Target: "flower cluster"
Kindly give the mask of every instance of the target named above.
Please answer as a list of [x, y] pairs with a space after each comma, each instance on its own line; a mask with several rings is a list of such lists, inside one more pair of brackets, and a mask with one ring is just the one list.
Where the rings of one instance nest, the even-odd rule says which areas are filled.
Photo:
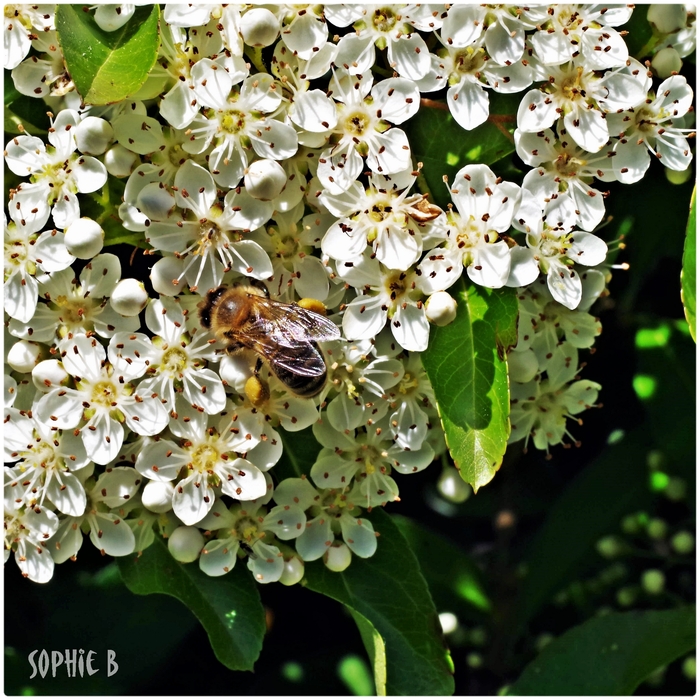
[[[164, 5], [158, 58], [144, 87], [130, 99], [100, 107], [84, 104], [67, 72], [55, 29], [53, 5], [5, 7], [5, 62], [17, 92], [43, 102], [51, 112], [46, 138], [20, 130], [5, 146], [5, 161], [16, 182], [6, 203], [4, 307], [7, 317], [5, 416], [5, 557], [13, 553], [23, 574], [38, 583], [51, 579], [54, 565], [76, 557], [86, 536], [100, 551], [117, 557], [144, 550], [162, 533], [178, 561], [196, 561], [209, 576], [224, 575], [242, 558], [260, 583], [301, 581], [305, 562], [321, 559], [330, 570], [343, 571], [354, 556], [371, 557], [378, 545], [370, 511], [400, 497], [396, 475], [422, 471], [446, 450], [433, 391], [420, 361], [432, 328], [455, 319], [457, 304], [448, 291], [464, 274], [476, 285], [516, 288], [520, 307], [519, 342], [510, 354], [512, 441], [524, 439], [543, 451], [569, 437], [566, 421], [596, 403], [600, 385], [578, 378], [580, 349], [590, 348], [602, 328], [588, 310], [606, 288], [608, 244], [595, 233], [605, 214], [604, 193], [593, 181], [631, 183], [643, 178], [653, 156], [671, 170], [687, 170], [691, 161], [687, 116], [692, 110], [693, 91], [675, 69], [654, 85], [652, 70], [629, 55], [623, 36], [632, 6], [320, 5]], [[327, 381], [315, 396], [292, 390], [272, 355], [227, 347], [223, 335], [202, 327], [197, 310], [212, 289], [242, 283], [259, 285], [274, 304], [312, 300], [338, 328], [337, 338], [311, 345], [326, 363]], [[517, 114], [516, 153], [529, 169], [520, 184], [502, 180], [485, 164], [466, 165], [448, 185], [452, 203], [444, 210], [430, 201], [405, 128], [425, 98], [443, 98], [455, 122], [468, 131], [488, 121], [490, 93], [523, 94]], [[104, 250], [107, 223], [114, 220], [151, 256], [150, 284], [121, 276], [127, 262]], [[290, 433], [310, 429], [321, 448], [308, 474], [280, 479], [275, 472]], [[689, 11], [669, 20], [661, 10], [649, 11], [656, 30], [683, 57], [694, 47]], [[102, 31], [115, 31], [132, 18], [134, 5], [103, 5], [90, 9]], [[94, 201], [105, 206], [94, 219]]]

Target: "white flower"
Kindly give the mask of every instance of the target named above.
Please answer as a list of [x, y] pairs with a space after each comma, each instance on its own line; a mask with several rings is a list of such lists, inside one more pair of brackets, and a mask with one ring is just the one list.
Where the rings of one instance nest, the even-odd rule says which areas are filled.
[[510, 270], [510, 255], [507, 243], [500, 236], [510, 228], [515, 209], [520, 200], [520, 187], [510, 182], [498, 182], [492, 171], [486, 165], [469, 165], [461, 169], [456, 175], [450, 190], [458, 213], [448, 212], [448, 231], [445, 243], [428, 252], [419, 265], [421, 289], [427, 294], [447, 289], [459, 279], [465, 266], [471, 281], [486, 287], [499, 288], [505, 284]]
[[36, 506], [27, 508], [23, 510], [5, 508], [4, 517], [4, 558], [6, 563], [13, 551], [15, 555], [15, 560], [24, 577], [38, 583], [46, 583], [52, 578], [54, 563], [47, 547], [47, 541], [57, 530], [59, 522], [57, 517], [54, 513], [47, 509]]
[[[447, 103], [453, 118], [464, 128], [470, 131], [486, 121], [489, 115], [489, 98], [485, 88], [490, 88], [503, 93], [513, 93], [521, 91], [532, 83], [532, 72], [527, 61], [517, 59], [504, 65], [491, 58], [484, 46], [489, 37], [489, 32], [476, 39], [454, 33], [456, 37], [444, 37], [448, 25], [443, 25], [441, 40], [445, 48], [438, 51], [440, 78], [430, 76], [419, 84], [421, 89], [436, 90], [448, 84]], [[472, 8], [461, 6], [453, 6], [450, 15], [464, 12], [471, 13]]]
[[624, 65], [628, 57], [628, 50], [622, 35], [612, 27], [626, 23], [632, 15], [633, 6], [610, 6], [602, 4], [559, 4], [552, 6], [538, 6], [525, 8], [522, 12], [523, 19], [538, 30], [530, 38], [539, 61], [546, 65], [559, 65], [580, 57], [582, 63], [595, 71]]
[[[127, 229], [146, 232], [146, 239], [157, 250], [175, 254], [179, 258], [185, 258], [183, 271], [177, 280], [187, 279], [191, 290], [203, 294], [221, 284], [224, 273], [230, 270], [258, 279], [266, 279], [272, 275], [272, 266], [268, 256], [258, 243], [246, 239], [244, 232], [258, 227], [269, 219], [273, 208], [271, 204], [250, 197], [245, 191], [230, 190], [221, 205], [214, 180], [209, 172], [192, 161], [188, 161], [177, 170], [173, 189], [165, 187], [154, 170], [144, 171], [144, 175], [130, 180], [125, 191], [125, 201], [120, 207], [120, 215]], [[180, 212], [178, 206], [186, 211]]]
[[75, 389], [68, 387], [58, 387], [43, 395], [36, 406], [37, 419], [50, 426], [65, 430], [77, 428], [88, 457], [98, 464], [108, 464], [119, 454], [124, 438], [124, 424], [138, 435], [154, 435], [162, 431], [168, 423], [168, 414], [157, 395], [141, 394], [132, 382], [143, 374], [146, 364], [128, 363], [119, 358], [117, 344], [111, 342], [107, 353], [97, 341], [84, 335], [77, 335], [62, 344], [62, 364], [70, 375], [79, 379]]
[[327, 231], [322, 241], [322, 250], [325, 255], [342, 262], [359, 257], [369, 244], [381, 263], [390, 269], [406, 270], [419, 259], [423, 249], [423, 236], [434, 243], [445, 237], [446, 225], [444, 213], [434, 205], [425, 211], [425, 200], [422, 194], [408, 194], [415, 179], [413, 175], [406, 179], [400, 173], [396, 179], [372, 173], [368, 189], [357, 181], [345, 192], [336, 196], [324, 191], [318, 200], [334, 215], [342, 218], [334, 223]]
[[[178, 418], [170, 422], [171, 431], [180, 438], [179, 442], [163, 439], [150, 442], [138, 455], [135, 467], [142, 475], [155, 481], [174, 481], [173, 509], [178, 518], [187, 525], [193, 525], [202, 519], [213, 506], [217, 489], [236, 500], [254, 500], [266, 494], [267, 486], [264, 474], [255, 464], [237, 456], [246, 442], [256, 444], [261, 438], [242, 433], [237, 414], [224, 413], [220, 416], [212, 417], [195, 410], [186, 415], [178, 409]], [[186, 476], [180, 480], [179, 475], [184, 467]]]
[[145, 349], [142, 342], [138, 344], [126, 334], [116, 334], [115, 343], [119, 337], [124, 347], [118, 351], [122, 358], [129, 357], [133, 363], [148, 359], [147, 376], [139, 385], [140, 392], [151, 394], [155, 393], [161, 398], [168, 413], [175, 410], [176, 392], [181, 394], [188, 404], [196, 408], [201, 408], [209, 415], [222, 411], [227, 403], [224, 387], [219, 376], [205, 365], [207, 361], [217, 361], [216, 347], [210, 343], [209, 334], [201, 330], [190, 337], [186, 330], [184, 313], [176, 300], [168, 296], [150, 302], [145, 315], [146, 325], [154, 335]]
[[62, 110], [53, 121], [47, 138], [52, 148], [48, 149], [39, 137], [23, 135], [14, 138], [6, 144], [6, 163], [12, 172], [23, 177], [30, 176], [34, 186], [20, 190], [28, 204], [42, 212], [51, 207], [55, 225], [59, 228], [64, 228], [80, 216], [80, 208], [76, 193], [89, 193], [100, 189], [107, 181], [107, 172], [103, 164], [92, 156], [81, 156], [75, 152], [77, 146], [72, 129], [81, 121], [78, 113], [72, 110]]
[[595, 153], [603, 148], [609, 140], [608, 128], [605, 117], [606, 113], [636, 106], [644, 100], [651, 81], [644, 66], [634, 59], [629, 59], [624, 66], [607, 72], [601, 76], [584, 62], [574, 61], [559, 67], [545, 66], [540, 68], [538, 78], [548, 81], [541, 87], [531, 90], [522, 98], [517, 115], [518, 128], [525, 132], [538, 132], [551, 126], [560, 116], [570, 137], [584, 150]]
[[135, 5], [131, 4], [107, 4], [97, 6], [94, 16], [95, 22], [103, 31], [110, 32], [116, 31], [129, 21], [135, 11]]
[[354, 261], [344, 263], [339, 269], [339, 276], [358, 290], [358, 296], [345, 307], [342, 324], [345, 337], [352, 340], [368, 339], [378, 335], [388, 320], [391, 330], [397, 342], [406, 350], [421, 351], [427, 348], [429, 336], [429, 324], [425, 315], [419, 276], [414, 270], [403, 271], [386, 269], [375, 259], [366, 254]]
[[5, 470], [5, 480], [6, 498], [11, 493], [17, 509], [23, 505], [43, 505], [46, 499], [61, 512], [69, 515], [78, 516], [83, 514], [86, 504], [86, 496], [81, 475], [76, 473], [88, 466], [89, 461], [81, 440], [70, 431], [53, 430], [46, 424], [12, 409], [6, 413], [5, 434], [5, 457], [7, 462], [18, 462], [14, 468]]
[[116, 313], [108, 302], [110, 296], [121, 276], [121, 265], [117, 256], [108, 253], [98, 255], [83, 268], [77, 280], [72, 268], [60, 270], [42, 278], [39, 287], [39, 294], [47, 303], [38, 304], [35, 313], [25, 324], [13, 319], [10, 323], [10, 332], [15, 336], [40, 342], [53, 343], [56, 338], [65, 338], [77, 334], [95, 332], [103, 337], [111, 337], [116, 331], [135, 331], [139, 326], [139, 317], [123, 317]]
[[577, 216], [571, 199], [557, 198], [545, 206], [544, 214], [539, 203], [532, 200], [524, 200], [516, 216], [515, 226], [526, 233], [526, 247], [517, 246], [510, 250], [512, 261], [507, 286], [527, 286], [536, 280], [541, 270], [546, 275], [550, 292], [557, 301], [572, 310], [578, 306], [582, 297], [582, 285], [578, 273], [573, 269], [575, 264], [594, 266], [603, 262], [607, 254], [607, 244], [592, 233], [572, 230]]
[[612, 150], [591, 154], [578, 147], [567, 138], [567, 132], [563, 128], [558, 141], [553, 131], [549, 129], [534, 133], [526, 133], [517, 129], [514, 134], [517, 154], [525, 163], [534, 167], [524, 177], [522, 187], [525, 198], [533, 197], [543, 208], [549, 201], [558, 197], [571, 198], [576, 212], [576, 225], [587, 231], [591, 231], [600, 223], [605, 213], [604, 194], [590, 185], [592, 178], [608, 179], [612, 171], [611, 154]]
[[649, 165], [651, 152], [664, 166], [673, 170], [682, 171], [689, 167], [693, 155], [686, 137], [695, 130], [683, 128], [683, 118], [692, 107], [693, 92], [684, 76], [676, 75], [663, 81], [658, 88], [656, 97], [651, 96], [641, 105], [631, 109], [608, 115], [608, 126], [611, 135], [619, 135], [620, 139], [613, 148], [615, 156], [612, 160], [615, 178], [624, 183], [637, 182], [643, 177]]
[[575, 444], [579, 444], [568, 431], [566, 425], [567, 418], [572, 418], [586, 409], [595, 405], [601, 385], [588, 380], [572, 381], [576, 378], [577, 366], [575, 362], [568, 361], [564, 353], [558, 353], [559, 366], [556, 370], [552, 369], [554, 376], [543, 379], [539, 376], [525, 384], [511, 383], [511, 432], [509, 444], [525, 438], [525, 450], [531, 436], [536, 449], [548, 451], [550, 445], [562, 443], [565, 437], [569, 437]]
[[372, 88], [372, 76], [369, 72], [362, 77], [342, 76], [336, 71], [331, 86], [332, 96], [337, 102], [337, 125], [330, 130], [334, 145], [324, 150], [319, 158], [317, 175], [324, 187], [334, 195], [347, 191], [361, 173], [364, 155], [368, 166], [375, 173], [392, 174], [407, 170], [411, 167], [411, 154], [407, 136], [400, 128], [391, 128], [391, 124], [401, 124], [418, 111], [420, 95], [418, 89], [412, 81], [400, 78], [392, 78], [378, 82]]
[[13, 69], [11, 75], [15, 88], [22, 94], [33, 98], [42, 97], [62, 97], [74, 91], [74, 85], [66, 69], [63, 55], [55, 31], [44, 31], [38, 35], [33, 35], [32, 46], [39, 54], [30, 56]]
[[410, 13], [404, 17], [405, 5], [344, 5], [336, 6], [330, 5], [325, 8], [326, 17], [336, 26], [344, 27], [354, 22], [356, 31], [346, 34], [338, 43], [338, 53], [335, 60], [336, 65], [343, 67], [354, 75], [360, 75], [370, 71], [375, 64], [375, 44], [379, 49], [387, 48], [387, 57], [390, 67], [396, 70], [401, 77], [413, 80], [418, 80], [424, 77], [430, 69], [430, 55], [426, 43], [418, 33], [412, 32]]
[[294, 540], [297, 551], [304, 561], [313, 561], [322, 557], [333, 543], [338, 534], [355, 555], [365, 558], [371, 557], [377, 549], [376, 534], [370, 522], [363, 518], [359, 518], [360, 510], [349, 498], [343, 490], [329, 489], [315, 489], [307, 479], [290, 478], [283, 481], [276, 487], [273, 500], [280, 505], [287, 506], [297, 505], [308, 513], [305, 531]]
[[217, 183], [224, 187], [237, 187], [249, 162], [248, 151], [252, 148], [258, 156], [278, 160], [289, 158], [296, 153], [298, 146], [297, 134], [291, 125], [264, 115], [276, 112], [282, 103], [279, 86], [271, 75], [257, 74], [245, 79], [240, 89], [234, 87], [237, 78], [214, 61], [203, 59], [196, 64], [192, 70], [195, 94], [206, 111], [196, 116], [187, 132], [191, 138], [184, 146], [187, 152], [195, 154], [201, 153], [214, 143], [214, 147], [209, 156], [209, 168]]
[[237, 504], [228, 509], [222, 508], [222, 503], [217, 503], [212, 511], [198, 526], [216, 530], [216, 537], [208, 542], [203, 549], [199, 561], [200, 569], [210, 576], [219, 576], [229, 572], [235, 565], [239, 554], [246, 552], [248, 556], [248, 566], [259, 583], [267, 583], [279, 580], [284, 570], [284, 560], [279, 549], [275, 544], [275, 537], [281, 540], [289, 540], [298, 537], [305, 529], [306, 517], [301, 507], [294, 504], [275, 506], [268, 511], [255, 503], [245, 503]]
[[54, 19], [55, 5], [32, 5], [23, 4], [19, 5], [4, 5], [4, 54], [3, 63], [5, 69], [12, 69], [18, 66], [25, 57], [31, 48], [32, 36], [40, 32], [47, 32], [54, 29]]
[[328, 30], [321, 5], [308, 5], [304, 6], [284, 7], [284, 21], [281, 33], [282, 42], [297, 56], [303, 60], [309, 60], [326, 43], [328, 36]]

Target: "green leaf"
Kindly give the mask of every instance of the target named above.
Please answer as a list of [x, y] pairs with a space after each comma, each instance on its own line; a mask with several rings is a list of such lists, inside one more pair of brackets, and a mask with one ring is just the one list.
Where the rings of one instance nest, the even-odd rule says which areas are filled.
[[696, 341], [696, 189], [694, 189], [691, 200], [690, 213], [687, 226], [683, 257], [683, 268], [681, 274], [681, 299], [683, 303], [685, 315], [688, 322], [692, 338]]
[[376, 691], [374, 694], [381, 696], [386, 696], [386, 676], [387, 672], [386, 651], [383, 639], [374, 626], [363, 616], [359, 613], [349, 608], [350, 613], [355, 621], [361, 636], [364, 645], [372, 664], [374, 681]]
[[134, 94], [144, 83], [156, 60], [159, 46], [159, 6], [155, 5], [137, 7], [135, 13], [124, 26], [113, 32], [105, 32], [98, 27], [90, 13], [83, 11], [82, 5], [58, 5], [56, 12], [56, 27], [67, 70], [85, 104], [104, 105], [120, 101]]
[[[381, 637], [386, 651], [386, 692], [390, 695], [451, 695], [454, 691], [452, 662], [444, 643], [437, 613], [418, 563], [408, 544], [389, 516], [380, 509], [374, 509], [370, 515], [371, 521], [381, 535], [375, 555], [368, 559], [354, 557], [350, 567], [341, 573], [330, 572], [320, 561], [307, 563], [304, 584], [310, 589], [339, 601], [365, 618]], [[378, 689], [382, 684], [380, 678], [375, 680]]]
[[48, 107], [43, 100], [23, 95], [16, 90], [11, 75], [11, 71], [5, 70], [4, 74], [6, 87], [4, 97], [4, 131], [10, 134], [16, 134], [28, 133], [32, 135], [45, 135], [50, 124], [47, 113]]
[[473, 614], [475, 610], [482, 614], [491, 611], [491, 603], [484, 589], [480, 571], [466, 552], [448, 539], [413, 520], [403, 516], [395, 515], [392, 519], [408, 542], [419, 562], [434, 599], [443, 599], [457, 610]]
[[196, 564], [183, 564], [176, 561], [169, 553], [164, 539], [157, 537], [155, 542], [139, 557], [131, 556], [118, 558], [121, 576], [128, 588], [134, 593], [141, 595], [160, 593], [175, 597], [187, 606], [205, 628], [213, 650], [219, 661], [231, 670], [252, 670], [260, 652], [266, 627], [264, 610], [259, 596], [258, 587], [249, 571], [241, 563], [222, 578], [212, 578], [201, 572]]
[[415, 161], [424, 164], [422, 172], [435, 203], [444, 207], [451, 201], [449, 192], [443, 181], [443, 175], [447, 175], [450, 184], [459, 170], [466, 165], [474, 163], [492, 164], [515, 151], [512, 135], [516, 125], [516, 115], [520, 96], [504, 95], [489, 90], [490, 106], [489, 120], [472, 131], [467, 131], [454, 120], [446, 103], [425, 99], [421, 100], [421, 108], [415, 116], [402, 126], [409, 139]]
[[666, 665], [695, 648], [695, 607], [680, 607], [675, 609], [659, 611], [653, 610], [616, 613], [592, 619], [570, 630], [547, 646], [509, 689], [509, 695], [619, 696], [632, 694], [635, 689], [658, 668]]
[[303, 475], [308, 476], [321, 448], [313, 433], [312, 427], [296, 432], [288, 432], [279, 427], [284, 446], [284, 451], [274, 470], [274, 476], [280, 481], [285, 478], [297, 478]]
[[645, 508], [652, 501], [652, 495], [647, 486], [648, 472], [646, 457], [651, 447], [648, 427], [641, 427], [629, 433], [618, 443], [611, 446], [575, 479], [550, 510], [548, 518], [534, 537], [525, 558], [527, 574], [521, 584], [519, 601], [513, 608], [517, 621], [508, 625], [514, 634], [521, 632], [529, 620], [551, 601], [557, 592], [575, 578], [595, 554], [595, 544], [600, 537], [618, 529], [620, 519], [630, 512]]
[[463, 479], [473, 487], [474, 491], [490, 482], [502, 461], [510, 432], [508, 375], [505, 352], [517, 342], [518, 305], [515, 290], [506, 288], [495, 290], [472, 284], [464, 277], [450, 289], [458, 302], [457, 317], [452, 324], [432, 329], [429, 346], [423, 355], [423, 364], [433, 387], [449, 451]]

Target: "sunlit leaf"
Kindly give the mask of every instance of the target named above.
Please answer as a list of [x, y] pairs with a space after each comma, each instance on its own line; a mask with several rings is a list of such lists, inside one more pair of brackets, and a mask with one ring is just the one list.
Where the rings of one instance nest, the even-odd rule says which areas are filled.
[[513, 289], [491, 290], [472, 284], [464, 277], [449, 290], [458, 301], [457, 317], [452, 324], [432, 329], [429, 347], [423, 354], [423, 364], [433, 387], [449, 451], [464, 480], [476, 490], [490, 481], [501, 464], [510, 432], [508, 375], [505, 356], [506, 350], [517, 342], [517, 300]]
[[691, 203], [690, 212], [686, 232], [686, 237], [683, 255], [683, 267], [681, 275], [681, 298], [683, 303], [685, 315], [688, 322], [692, 338], [696, 340], [696, 242], [696, 192], [694, 188]]
[[632, 694], [635, 689], [658, 668], [666, 665], [695, 648], [695, 607], [680, 607], [662, 611], [652, 610], [615, 613], [592, 619], [570, 630], [549, 644], [509, 689], [509, 695], [619, 696]]
[[58, 5], [56, 12], [56, 27], [67, 70], [85, 104], [103, 105], [117, 102], [136, 93], [144, 83], [156, 60], [159, 44], [159, 5], [138, 6], [132, 17], [120, 28], [112, 32], [106, 32], [99, 28], [90, 13], [83, 11], [83, 5]]
[[160, 593], [175, 597], [188, 607], [206, 630], [213, 650], [219, 661], [231, 670], [252, 670], [260, 652], [265, 631], [265, 613], [259, 596], [258, 587], [248, 569], [240, 564], [223, 577], [209, 577], [201, 571], [196, 563], [188, 564], [178, 563], [170, 554], [164, 539], [157, 537], [155, 542], [139, 557], [132, 555], [118, 559], [121, 576], [129, 589], [134, 593], [141, 595]]

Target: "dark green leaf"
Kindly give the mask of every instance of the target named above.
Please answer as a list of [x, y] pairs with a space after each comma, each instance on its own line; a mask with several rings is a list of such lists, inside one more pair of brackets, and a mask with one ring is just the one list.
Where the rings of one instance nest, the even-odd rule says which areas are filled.
[[383, 639], [372, 624], [363, 616], [351, 608], [348, 609], [353, 618], [360, 632], [362, 640], [372, 665], [375, 690], [375, 694], [379, 696], [386, 696], [386, 678], [387, 670], [386, 651]]
[[686, 237], [683, 256], [683, 267], [681, 275], [681, 297], [684, 307], [685, 316], [688, 322], [692, 338], [696, 341], [696, 224], [696, 192], [694, 188], [691, 203], [690, 212], [686, 232]]
[[10, 134], [17, 134], [28, 133], [34, 135], [45, 135], [50, 124], [47, 113], [48, 107], [43, 100], [23, 95], [15, 89], [11, 75], [11, 71], [4, 70], [5, 86], [4, 103], [5, 107], [4, 116], [4, 131]]
[[354, 557], [350, 567], [341, 573], [330, 572], [321, 562], [313, 562], [306, 565], [305, 585], [310, 589], [339, 601], [363, 616], [382, 638], [386, 652], [386, 690], [389, 695], [448, 695], [454, 692], [451, 657], [444, 644], [439, 620], [426, 583], [421, 573], [419, 565], [408, 544], [390, 517], [380, 509], [375, 509], [369, 516], [374, 526], [380, 533], [377, 552], [369, 559]]
[[134, 593], [141, 595], [160, 593], [175, 597], [191, 610], [206, 630], [213, 650], [219, 661], [231, 670], [251, 670], [260, 652], [265, 631], [265, 615], [256, 584], [251, 573], [241, 563], [222, 578], [212, 578], [202, 573], [196, 564], [181, 564], [172, 558], [163, 539], [157, 537], [155, 542], [140, 557], [130, 556], [117, 559], [121, 575], [128, 588]]
[[395, 515], [392, 519], [408, 542], [421, 565], [421, 569], [434, 598], [449, 601], [458, 611], [467, 608], [467, 615], [475, 609], [481, 613], [490, 611], [491, 603], [483, 587], [479, 570], [466, 552], [446, 538], [407, 517]]
[[630, 19], [625, 25], [619, 28], [630, 33], [625, 38], [629, 51], [630, 55], [640, 60], [650, 57], [651, 49], [657, 42], [653, 35], [651, 26], [647, 20], [648, 5], [638, 5], [634, 10]]
[[316, 439], [310, 427], [297, 432], [288, 432], [280, 429], [284, 446], [284, 450], [281, 458], [273, 472], [275, 477], [280, 481], [285, 478], [297, 478], [303, 475], [308, 476], [312, 467], [318, 456], [321, 446]]
[[659, 667], [666, 665], [695, 648], [695, 607], [681, 607], [675, 609], [659, 611], [653, 610], [616, 613], [592, 619], [570, 630], [547, 646], [509, 689], [509, 695], [621, 696], [630, 694]]
[[508, 379], [505, 351], [517, 341], [518, 306], [514, 289], [493, 290], [472, 284], [464, 276], [451, 290], [458, 303], [457, 318], [449, 326], [433, 328], [428, 349], [423, 353], [423, 364], [433, 387], [449, 451], [464, 480], [476, 490], [490, 481], [501, 464], [510, 432]]
[[575, 479], [550, 510], [549, 516], [532, 541], [526, 559], [527, 573], [520, 587], [520, 600], [514, 608], [517, 619], [513, 632], [520, 632], [530, 619], [548, 603], [561, 588], [572, 581], [594, 554], [595, 544], [600, 537], [616, 530], [622, 517], [632, 511], [642, 509], [651, 502], [652, 494], [647, 488], [648, 472], [646, 457], [651, 446], [647, 429], [640, 428], [628, 434], [618, 443], [607, 448], [605, 452]]
[[137, 7], [135, 13], [124, 26], [114, 32], [105, 32], [98, 27], [90, 13], [84, 12], [81, 5], [58, 5], [56, 13], [56, 26], [67, 69], [79, 93], [86, 104], [102, 105], [116, 102], [131, 96], [142, 86], [155, 63], [159, 46], [159, 6], [155, 5]]
[[515, 117], [519, 102], [519, 96], [504, 95], [489, 91], [490, 105], [489, 120], [472, 131], [466, 131], [453, 118], [446, 103], [430, 100], [421, 100], [421, 108], [415, 116], [403, 126], [408, 136], [415, 161], [423, 163], [424, 167], [422, 172], [435, 202], [444, 207], [451, 199], [442, 175], [447, 175], [450, 184], [460, 168], [473, 163], [491, 164], [514, 152], [513, 132], [516, 125]]

